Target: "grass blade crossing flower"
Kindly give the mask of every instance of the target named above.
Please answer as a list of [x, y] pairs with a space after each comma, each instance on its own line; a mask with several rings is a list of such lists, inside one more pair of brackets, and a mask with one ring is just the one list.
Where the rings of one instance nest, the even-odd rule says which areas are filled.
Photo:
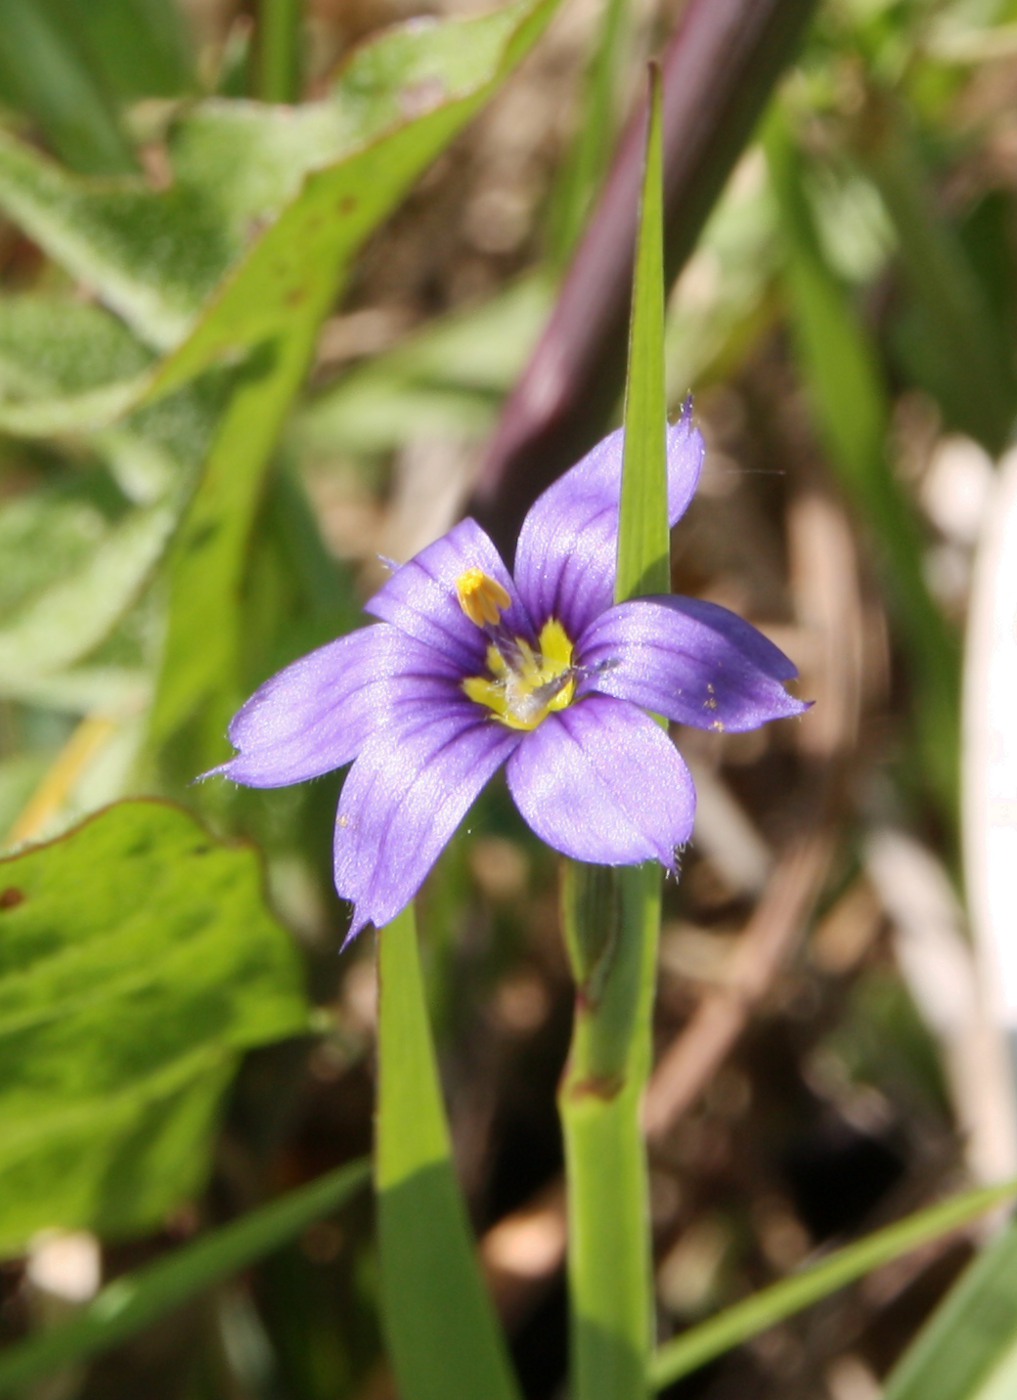
[[[670, 596], [613, 603], [624, 432], [618, 429], [536, 500], [521, 529], [513, 579], [486, 533], [468, 518], [397, 570], [365, 607], [379, 621], [313, 652], [269, 680], [239, 711], [228, 731], [237, 755], [212, 771], [253, 787], [287, 786], [353, 763], [339, 802], [335, 839], [335, 880], [338, 893], [354, 905], [350, 934], [389, 922], [412, 899], [482, 788], [504, 763], [515, 804], [536, 834], [554, 849], [579, 861], [622, 866], [654, 859], [672, 871], [693, 827], [695, 792], [685, 761], [648, 712], [709, 730], [745, 730], [805, 709], [783, 686], [797, 674], [789, 659], [747, 623], [715, 604]], [[670, 521], [675, 524], [695, 493], [705, 451], [688, 404], [667, 435]]]

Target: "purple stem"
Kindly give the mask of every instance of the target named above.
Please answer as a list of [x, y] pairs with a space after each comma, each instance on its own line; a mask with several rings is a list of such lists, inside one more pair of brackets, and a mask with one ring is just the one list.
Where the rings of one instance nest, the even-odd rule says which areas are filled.
[[[646, 120], [644, 102], [628, 126], [606, 186], [562, 286], [554, 312], [528, 366], [505, 407], [479, 475], [469, 508], [505, 550], [515, 538], [526, 510], [538, 493], [584, 453], [600, 436], [623, 389], [635, 239]], [[663, 56], [664, 181], [666, 274], [669, 286], [680, 272], [732, 167], [747, 142], [778, 77], [794, 53], [818, 0], [690, 0]]]

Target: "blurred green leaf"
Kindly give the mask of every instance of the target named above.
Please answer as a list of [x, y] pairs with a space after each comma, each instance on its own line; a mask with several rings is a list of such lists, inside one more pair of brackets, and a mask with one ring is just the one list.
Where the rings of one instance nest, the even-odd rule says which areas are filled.
[[913, 298], [920, 329], [918, 358], [928, 359], [931, 380], [947, 389], [945, 404], [958, 425], [978, 438], [990, 452], [998, 452], [1009, 438], [1017, 412], [1017, 384], [1012, 367], [1013, 346], [1005, 342], [991, 294], [986, 292], [957, 232], [937, 205], [932, 177], [905, 109], [889, 93], [873, 90], [857, 138], [858, 154], [879, 190], [897, 234], [899, 260]]
[[[118, 319], [94, 304], [48, 294], [23, 294], [0, 298], [0, 427], [4, 427], [3, 409], [27, 399], [67, 399], [117, 382], [134, 380], [150, 366], [152, 358]], [[73, 416], [68, 416], [67, 427], [72, 431], [76, 426]]]
[[16, 499], [0, 508], [0, 552], [6, 564], [0, 584], [0, 694], [22, 694], [25, 684], [52, 676], [84, 658], [102, 642], [133, 602], [164, 549], [179, 514], [169, 504], [118, 511], [115, 490], [104, 475], [94, 474], [82, 481]]
[[412, 906], [379, 933], [379, 1074], [376, 1167], [384, 1322], [401, 1396], [408, 1400], [510, 1400], [516, 1392], [504, 1346], [475, 1255], [470, 1229], [455, 1176], [424, 995]]
[[[148, 343], [164, 349], [181, 341], [214, 288], [247, 251], [259, 253], [267, 225], [296, 200], [285, 229], [269, 229], [270, 246], [258, 265], [267, 276], [268, 307], [233, 288], [232, 316], [213, 324], [170, 376], [174, 384], [208, 364], [201, 356], [213, 343], [219, 353], [235, 356], [256, 340], [277, 330], [281, 298], [308, 283], [336, 283], [333, 262], [315, 279], [303, 264], [303, 256], [336, 246], [347, 255], [390, 210], [409, 184], [465, 123], [536, 39], [556, 6], [556, 0], [521, 0], [481, 18], [397, 27], [356, 52], [327, 99], [293, 109], [216, 101], [196, 105], [170, 131], [168, 155], [173, 180], [161, 191], [135, 179], [95, 182], [75, 177], [8, 135], [0, 133], [0, 207], [70, 273], [91, 288]], [[320, 178], [300, 199], [301, 187], [314, 171]], [[243, 332], [238, 341], [236, 319], [244, 308]]]
[[1017, 1229], [1011, 1224], [1005, 1233], [984, 1249], [955, 1287], [889, 1377], [884, 1394], [885, 1400], [1009, 1400], [1017, 1391], [1017, 1314], [1013, 1305], [1017, 1287]]
[[359, 120], [357, 137], [346, 131], [354, 153], [331, 167], [315, 172], [225, 286], [186, 344], [166, 362], [152, 392], [167, 393], [215, 362], [252, 351], [222, 420], [197, 493], [176, 545], [171, 572], [170, 619], [163, 670], [153, 718], [153, 746], [157, 751], [195, 719], [190, 751], [199, 766], [214, 760], [227, 719], [245, 690], [239, 667], [238, 608], [251, 529], [268, 460], [310, 360], [321, 321], [332, 304], [353, 254], [422, 170], [457, 133], [542, 31], [557, 0], [538, 0], [481, 18], [398, 30], [364, 51], [345, 73], [343, 110], [347, 121]]
[[119, 174], [137, 168], [131, 146], [120, 124], [114, 100], [94, 62], [82, 21], [89, 8], [58, 0], [0, 0], [0, 99], [31, 114], [58, 154], [77, 170], [97, 174]]
[[560, 177], [551, 211], [550, 236], [552, 259], [558, 267], [565, 264], [579, 240], [591, 205], [600, 190], [614, 154], [621, 103], [621, 85], [625, 73], [628, 44], [630, 7], [625, 0], [605, 0], [595, 47], [585, 78], [583, 99], [573, 145]]
[[383, 453], [428, 436], [457, 438], [478, 436], [487, 430], [530, 353], [548, 313], [552, 288], [543, 276], [518, 281], [488, 303], [434, 322], [389, 350], [354, 366], [313, 397], [300, 411], [293, 430], [293, 441], [307, 453], [324, 456], [347, 452]]
[[266, 102], [294, 103], [299, 96], [301, 85], [301, 55], [303, 40], [303, 0], [259, 0], [258, 11], [257, 41], [258, 95]]
[[61, 839], [0, 861], [0, 1149], [0, 1253], [13, 1253], [41, 1228], [91, 1228], [105, 1235], [126, 1235], [152, 1226], [204, 1181], [217, 1105], [244, 1049], [303, 1032], [308, 1026], [299, 965], [287, 935], [265, 910], [258, 864], [252, 851], [215, 843], [186, 812], [162, 802], [131, 802], [107, 809]]
[[766, 150], [782, 238], [785, 281], [790, 301], [790, 319], [801, 368], [819, 429], [841, 482], [880, 542], [882, 564], [901, 637], [916, 672], [915, 707], [919, 719], [922, 775], [935, 794], [948, 823], [955, 822], [959, 752], [959, 646], [929, 592], [925, 577], [921, 534], [915, 514], [894, 475], [888, 454], [891, 403], [876, 355], [821, 248], [806, 193], [803, 165], [784, 117], [775, 110], [766, 130]]
[[67, 1324], [40, 1333], [0, 1355], [0, 1396], [14, 1393], [44, 1377], [100, 1353], [140, 1332], [199, 1294], [258, 1261], [346, 1203], [369, 1181], [369, 1163], [360, 1161], [342, 1167], [186, 1245], [134, 1273], [117, 1278]]
[[86, 6], [75, 0], [58, 0], [65, 22], [71, 13], [84, 33], [92, 59], [101, 70], [110, 90], [120, 99], [171, 97], [192, 89], [195, 81], [190, 39], [181, 0], [89, 0]]
[[[657, 1352], [650, 1370], [654, 1389], [663, 1389], [723, 1354], [903, 1255], [958, 1229], [1006, 1202], [1017, 1193], [1017, 1181], [972, 1191], [936, 1205], [842, 1249], [785, 1280], [759, 1292], [664, 1344]], [[941, 1393], [934, 1388], [927, 1390], [906, 1391], [909, 1400], [940, 1400]], [[942, 1400], [949, 1394], [952, 1400], [975, 1400], [976, 1392], [954, 1389], [942, 1393]], [[905, 1400], [905, 1391], [898, 1394], [890, 1389], [884, 1400]]]

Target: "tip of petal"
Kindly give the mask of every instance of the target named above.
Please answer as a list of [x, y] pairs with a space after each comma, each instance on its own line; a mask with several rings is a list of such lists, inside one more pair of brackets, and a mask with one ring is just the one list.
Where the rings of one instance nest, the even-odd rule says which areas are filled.
[[358, 915], [355, 906], [352, 913], [350, 926], [339, 949], [340, 953], [344, 953], [371, 922], [370, 917]]
[[236, 759], [237, 755], [232, 759], [228, 760], [198, 775], [191, 780], [191, 785], [201, 782], [216, 776], [231, 776], [229, 771]]

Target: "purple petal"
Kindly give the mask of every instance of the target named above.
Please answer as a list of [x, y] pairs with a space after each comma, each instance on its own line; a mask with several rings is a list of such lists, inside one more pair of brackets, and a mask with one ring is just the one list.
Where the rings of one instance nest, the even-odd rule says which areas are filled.
[[[559, 619], [573, 638], [614, 600], [617, 540], [624, 434], [620, 428], [597, 445], [590, 453], [538, 498], [523, 523], [516, 552], [515, 575], [519, 591], [538, 630], [551, 616]], [[705, 449], [702, 436], [692, 423], [691, 401], [686, 402], [680, 420], [667, 430], [669, 517], [672, 525], [683, 515], [697, 488]]]
[[467, 518], [400, 568], [367, 603], [365, 610], [436, 649], [454, 662], [464, 676], [481, 671], [488, 641], [484, 633], [464, 615], [455, 589], [458, 578], [471, 569], [480, 569], [503, 586], [514, 602], [503, 616], [509, 631], [529, 638], [534, 635], [528, 615], [518, 600], [517, 590], [491, 539], [475, 521]]
[[382, 927], [411, 901], [476, 796], [521, 739], [520, 734], [484, 717], [472, 703], [464, 699], [423, 706], [415, 722], [377, 736], [366, 743], [346, 780], [339, 805], [335, 837], [335, 882], [338, 893], [355, 905], [349, 938], [353, 937], [369, 922]]
[[654, 720], [622, 701], [594, 695], [567, 709], [547, 717], [537, 729], [527, 734], [508, 764], [508, 785], [523, 817], [540, 838], [559, 851], [578, 860], [607, 865], [635, 864], [654, 858], [673, 871], [676, 867], [676, 851], [692, 834], [696, 794], [688, 768], [668, 737]]
[[317, 777], [350, 762], [372, 734], [409, 705], [417, 705], [433, 696], [455, 694], [461, 677], [445, 659], [397, 630], [383, 624], [358, 630], [310, 653], [271, 678], [246, 702], [229, 726], [229, 737], [239, 754], [205, 775], [220, 774], [251, 787], [278, 787]]
[[782, 683], [798, 674], [790, 660], [750, 624], [718, 605], [682, 597], [663, 597], [619, 603], [596, 619], [581, 639], [577, 652], [591, 689], [623, 699], [673, 720], [700, 728], [734, 731], [751, 730], [770, 720], [802, 713], [809, 705], [787, 694]]

